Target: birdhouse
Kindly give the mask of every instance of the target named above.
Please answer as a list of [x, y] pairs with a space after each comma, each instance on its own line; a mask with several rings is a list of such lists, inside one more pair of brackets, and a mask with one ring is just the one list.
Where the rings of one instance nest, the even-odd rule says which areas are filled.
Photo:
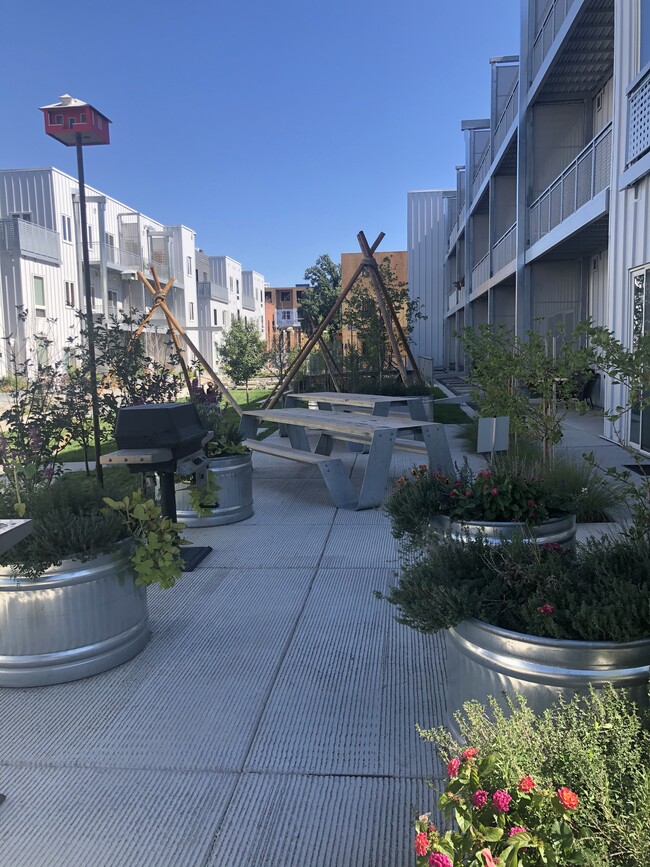
[[71, 146], [78, 144], [77, 134], [81, 136], [80, 144], [85, 145], [94, 145], [109, 144], [109, 128], [110, 120], [91, 105], [66, 94], [60, 97], [60, 102], [45, 106], [40, 109], [44, 113], [46, 133], [66, 145]]

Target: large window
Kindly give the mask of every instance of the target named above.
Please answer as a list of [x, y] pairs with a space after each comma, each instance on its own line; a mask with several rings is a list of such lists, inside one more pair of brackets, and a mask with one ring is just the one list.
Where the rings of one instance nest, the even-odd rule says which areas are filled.
[[41, 276], [33, 276], [34, 301], [35, 315], [39, 318], [46, 318], [44, 283], [44, 278]]

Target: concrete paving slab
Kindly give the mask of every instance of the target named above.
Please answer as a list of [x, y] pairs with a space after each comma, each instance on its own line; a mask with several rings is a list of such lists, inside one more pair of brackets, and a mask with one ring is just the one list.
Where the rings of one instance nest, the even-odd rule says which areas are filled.
[[363, 567], [375, 567], [396, 569], [398, 565], [398, 542], [390, 534], [390, 521], [383, 515], [384, 521], [362, 525], [349, 525], [337, 524], [332, 527], [320, 563], [321, 567], [329, 569], [336, 568], [347, 570]]
[[267, 568], [274, 569], [280, 567], [294, 568], [313, 567], [318, 564], [331, 528], [326, 524], [305, 524], [301, 526], [293, 525], [289, 533], [284, 528], [280, 533], [275, 525], [261, 524], [247, 524], [245, 528], [239, 528], [238, 524], [208, 528], [190, 528], [183, 534], [196, 545], [212, 545], [214, 549], [209, 562], [225, 567], [247, 566], [253, 568]]

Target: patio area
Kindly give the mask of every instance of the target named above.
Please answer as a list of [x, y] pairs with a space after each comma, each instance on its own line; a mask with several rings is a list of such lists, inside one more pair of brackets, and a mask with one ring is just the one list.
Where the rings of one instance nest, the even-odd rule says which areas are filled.
[[[417, 737], [416, 722], [428, 728], [444, 722], [446, 700], [444, 643], [441, 636], [424, 636], [395, 622], [393, 607], [374, 598], [373, 590], [386, 590], [398, 565], [398, 549], [382, 510], [355, 511], [335, 509], [317, 469], [258, 453], [254, 457], [254, 517], [235, 525], [185, 531], [192, 543], [213, 546], [212, 554], [169, 591], [148, 590], [152, 639], [140, 655], [115, 670], [73, 683], [42, 688], [0, 690], [0, 727], [3, 745], [0, 779], [3, 863], [15, 867], [113, 867], [119, 865], [166, 867], [238, 867], [242, 865], [337, 867], [407, 867], [413, 863], [411, 817], [435, 804], [426, 782], [439, 773], [431, 748]], [[566, 446], [580, 453], [594, 449], [604, 465], [630, 463], [619, 448], [599, 438], [603, 420], [591, 415], [566, 419]], [[339, 452], [354, 481], [362, 474], [367, 455]], [[390, 467], [393, 479], [413, 464], [413, 455], [396, 452]], [[452, 455], [461, 458], [461, 445], [452, 441]]]

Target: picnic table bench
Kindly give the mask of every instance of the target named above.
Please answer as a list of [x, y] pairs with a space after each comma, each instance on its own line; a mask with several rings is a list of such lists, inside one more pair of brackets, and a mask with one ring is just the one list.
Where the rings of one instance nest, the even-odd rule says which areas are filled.
[[[294, 408], [279, 409], [260, 409], [243, 412], [240, 428], [251, 450], [318, 465], [334, 502], [339, 508], [368, 509], [382, 504], [394, 447], [404, 447], [426, 456], [430, 465], [452, 472], [453, 466], [443, 425], [409, 418], [397, 419], [368, 414]], [[360, 494], [357, 498], [342, 461], [330, 457], [334, 443], [339, 440], [370, 446], [361, 486]], [[255, 439], [258, 427], [263, 420], [285, 425], [291, 446]], [[423, 443], [397, 439], [399, 431], [415, 429], [422, 433]], [[306, 430], [320, 431], [320, 435], [314, 450], [310, 446]]]

